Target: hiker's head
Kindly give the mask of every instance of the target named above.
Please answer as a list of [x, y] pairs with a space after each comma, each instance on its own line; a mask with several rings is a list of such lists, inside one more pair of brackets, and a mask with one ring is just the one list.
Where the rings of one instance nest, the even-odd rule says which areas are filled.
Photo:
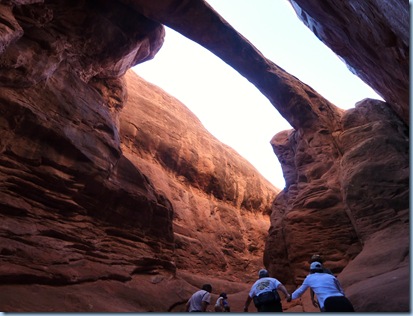
[[312, 262], [310, 266], [310, 273], [324, 272], [323, 271], [323, 267], [321, 263], [316, 261], [314, 262]]
[[309, 261], [310, 263], [314, 262], [318, 262], [323, 263], [324, 261], [323, 257], [319, 254], [313, 254], [311, 257], [310, 261]]
[[220, 297], [224, 297], [222, 298], [227, 299], [227, 294], [224, 292], [220, 294]]
[[208, 292], [212, 292], [212, 286], [209, 284], [205, 284], [202, 286], [202, 290], [204, 290]]
[[261, 269], [258, 274], [259, 278], [268, 277], [269, 277], [269, 274], [267, 270], [265, 269]]

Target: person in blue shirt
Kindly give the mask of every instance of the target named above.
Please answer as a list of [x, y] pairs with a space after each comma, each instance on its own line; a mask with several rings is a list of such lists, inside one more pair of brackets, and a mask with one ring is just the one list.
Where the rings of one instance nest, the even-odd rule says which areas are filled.
[[287, 298], [290, 298], [290, 295], [283, 284], [275, 278], [269, 277], [269, 272], [265, 269], [261, 269], [259, 272], [259, 278], [252, 286], [244, 306], [244, 312], [247, 312], [250, 302], [254, 300], [254, 304], [256, 307], [258, 312], [282, 312], [281, 300], [277, 291], [277, 290], [281, 290]]
[[286, 299], [289, 302], [300, 297], [301, 297], [308, 288], [312, 289], [317, 297], [320, 308], [322, 312], [354, 312], [354, 308], [350, 301], [345, 296], [344, 291], [336, 277], [333, 275], [325, 272], [321, 263], [319, 262], [312, 262], [310, 266], [310, 273], [304, 280], [302, 285], [292, 293], [291, 297]]

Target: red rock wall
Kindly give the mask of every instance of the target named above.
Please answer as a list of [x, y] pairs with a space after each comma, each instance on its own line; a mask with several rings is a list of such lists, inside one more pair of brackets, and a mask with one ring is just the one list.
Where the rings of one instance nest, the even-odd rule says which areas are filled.
[[[301, 284], [309, 269], [308, 259], [314, 253], [321, 253], [326, 259], [325, 263], [339, 278], [358, 311], [407, 311], [409, 299], [409, 249], [409, 164], [408, 160], [409, 142], [407, 127], [386, 103], [376, 100], [365, 100], [358, 104], [355, 109], [345, 112], [341, 121], [342, 130], [331, 134], [322, 129], [315, 132], [286, 131], [275, 136], [272, 141], [275, 152], [282, 162], [288, 174], [286, 189], [278, 195], [274, 203], [270, 229], [264, 259], [266, 264], [275, 275], [285, 276], [284, 282], [289, 283], [294, 280], [293, 288]], [[397, 299], [378, 303], [376, 298], [389, 292], [397, 293]], [[389, 274], [395, 275], [389, 284]]]
[[155, 86], [149, 84], [130, 71], [127, 76], [128, 99], [120, 117], [120, 129], [122, 137], [122, 151], [128, 159], [148, 176], [154, 184], [170, 201], [174, 210], [174, 221], [175, 253], [174, 258], [177, 268], [201, 275], [211, 275], [239, 282], [255, 278], [257, 267], [262, 265], [262, 256], [265, 238], [269, 227], [269, 215], [272, 202], [276, 195], [275, 188], [261, 177], [253, 167], [243, 159], [232, 149], [219, 142], [205, 130], [200, 122], [184, 105]]
[[409, 81], [410, 11], [409, 2], [401, 0], [376, 1], [372, 0], [358, 1], [330, 1], [318, 0], [314, 1], [298, 0], [290, 0], [290, 1], [298, 16], [320, 40], [324, 43], [343, 60], [351, 71], [376, 91], [382, 98], [388, 102], [393, 109], [405, 123], [409, 124]]
[[[408, 4], [401, 1], [393, 1], [380, 4], [374, 1], [352, 2], [308, 1], [293, 0], [292, 4], [298, 15], [311, 30], [346, 62], [350, 69], [379, 93], [387, 102], [372, 100], [362, 100], [352, 109], [342, 113], [332, 129], [314, 120], [309, 128], [302, 126], [295, 130], [282, 132], [273, 137], [272, 145], [281, 163], [287, 184], [285, 189], [274, 202], [269, 238], [266, 246], [265, 261], [275, 275], [287, 275], [286, 281], [294, 279], [297, 287], [307, 273], [309, 265], [307, 261], [312, 253], [322, 253], [326, 259], [326, 263], [339, 277], [357, 311], [409, 311], [409, 305], [409, 199], [409, 143], [408, 126], [409, 100], [408, 59], [409, 51], [408, 36]], [[319, 116], [330, 117], [330, 113], [324, 112]], [[389, 297], [384, 302], [377, 297]]]
[[175, 304], [186, 300], [204, 282], [214, 283], [214, 293], [229, 289], [235, 293], [246, 290], [245, 281], [255, 278], [256, 268], [262, 266], [262, 256], [272, 201], [278, 191], [238, 154], [212, 137], [187, 108], [172, 97], [130, 73], [123, 79], [125, 72], [133, 65], [152, 57], [162, 45], [164, 33], [163, 25], [147, 19], [117, 3], [106, 1], [49, 1], [29, 4], [1, 4], [2, 21], [0, 70], [0, 183], [2, 187], [0, 194], [0, 281], [0, 310], [19, 312], [109, 312], [166, 311]]

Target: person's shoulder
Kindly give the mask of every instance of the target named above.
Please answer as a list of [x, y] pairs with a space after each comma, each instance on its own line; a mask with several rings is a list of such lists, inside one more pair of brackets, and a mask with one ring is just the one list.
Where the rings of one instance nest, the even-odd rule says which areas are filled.
[[322, 278], [323, 278], [323, 276], [327, 274], [323, 273], [315, 272], [317, 273], [312, 273], [307, 275], [305, 279], [310, 280], [316, 280]]
[[269, 281], [272, 282], [272, 283], [277, 285], [277, 286], [282, 283], [277, 279], [272, 277], [267, 278], [271, 280]]
[[259, 282], [263, 279], [259, 279], [257, 280], [252, 284], [251, 289], [255, 288], [256, 287], [261, 283]]
[[325, 272], [321, 273], [321, 276], [322, 274], [324, 278], [332, 279], [336, 279], [336, 276], [331, 273]]

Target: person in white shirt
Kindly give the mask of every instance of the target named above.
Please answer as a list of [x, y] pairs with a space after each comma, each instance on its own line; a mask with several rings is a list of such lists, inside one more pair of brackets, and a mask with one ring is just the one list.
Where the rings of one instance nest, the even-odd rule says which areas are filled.
[[253, 300], [258, 312], [283, 312], [282, 307], [281, 300], [277, 291], [278, 289], [282, 291], [288, 299], [290, 295], [282, 283], [275, 278], [269, 277], [269, 272], [265, 269], [261, 269], [259, 272], [259, 278], [252, 286], [244, 306], [244, 312], [248, 312], [248, 307], [251, 301]]
[[287, 299], [288, 302], [301, 297], [308, 288], [312, 289], [317, 297], [320, 308], [322, 312], [354, 312], [354, 309], [350, 301], [346, 298], [343, 290], [339, 282], [335, 276], [325, 272], [321, 263], [319, 262], [313, 262], [310, 266], [310, 274], [306, 277], [301, 286], [292, 293], [291, 298]]
[[201, 289], [194, 293], [191, 297], [186, 304], [186, 311], [189, 312], [206, 312], [208, 305], [210, 304], [212, 287], [210, 284], [204, 284]]
[[215, 307], [215, 312], [230, 312], [230, 308], [229, 304], [227, 300], [227, 294], [223, 292], [220, 295], [216, 302]]
[[[310, 259], [309, 261], [309, 265], [310, 264], [314, 262], [318, 262], [322, 264], [324, 272], [327, 273], [334, 275], [333, 274], [331, 270], [325, 267], [324, 262], [324, 258], [319, 254], [313, 254]], [[320, 306], [314, 296], [314, 292], [310, 287], [310, 292], [311, 300], [313, 304], [313, 306], [320, 308], [320, 312], [321, 310]]]

